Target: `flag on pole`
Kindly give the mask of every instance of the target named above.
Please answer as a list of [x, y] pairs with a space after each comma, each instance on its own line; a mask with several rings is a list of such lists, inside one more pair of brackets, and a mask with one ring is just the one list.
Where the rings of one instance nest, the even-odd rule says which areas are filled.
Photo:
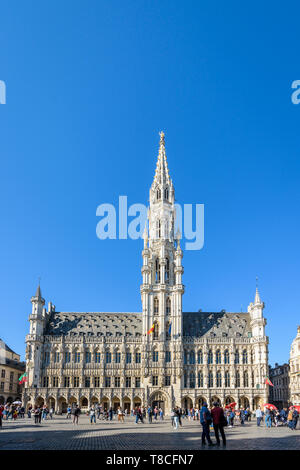
[[25, 372], [24, 374], [19, 377], [19, 385], [20, 385], [27, 381], [27, 373]]
[[272, 386], [274, 386], [268, 377], [266, 375], [265, 380], [265, 384]]
[[154, 325], [155, 327], [154, 322], [152, 326], [150, 329], [147, 334], [151, 334], [154, 330]]
[[168, 335], [171, 335], [171, 331], [172, 323], [170, 323], [168, 331]]

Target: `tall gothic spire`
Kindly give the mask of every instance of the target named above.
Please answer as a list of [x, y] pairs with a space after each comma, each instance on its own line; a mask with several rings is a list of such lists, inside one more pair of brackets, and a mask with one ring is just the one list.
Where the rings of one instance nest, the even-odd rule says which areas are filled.
[[173, 184], [172, 183], [172, 182], [169, 175], [169, 171], [167, 161], [165, 147], [165, 135], [163, 131], [162, 130], [159, 134], [160, 136], [160, 140], [158, 157], [156, 167], [154, 179], [153, 183], [153, 187], [158, 185], [163, 187], [164, 186]]
[[256, 287], [256, 292], [255, 297], [254, 304], [260, 304], [261, 302], [260, 295], [258, 289], [258, 287]]

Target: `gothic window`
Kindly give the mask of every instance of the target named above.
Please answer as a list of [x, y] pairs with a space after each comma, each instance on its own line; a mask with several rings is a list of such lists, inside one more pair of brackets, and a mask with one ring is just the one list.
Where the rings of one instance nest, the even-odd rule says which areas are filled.
[[100, 387], [100, 377], [94, 377], [94, 386], [98, 388]]
[[248, 373], [246, 372], [244, 372], [244, 387], [248, 387], [249, 385], [248, 377]]
[[199, 389], [201, 387], [202, 389], [203, 385], [203, 374], [202, 372], [198, 372], [198, 385]]
[[158, 339], [159, 335], [159, 326], [157, 322], [154, 323], [153, 339]]
[[70, 363], [71, 359], [71, 355], [70, 351], [66, 351], [65, 354], [65, 363]]
[[187, 362], [188, 354], [186, 350], [184, 350], [184, 363], [186, 366]]
[[114, 383], [115, 381], [115, 387], [120, 387], [120, 377], [116, 376], [118, 377], [115, 377]]
[[106, 350], [105, 358], [105, 362], [107, 363], [111, 363], [111, 352], [107, 351]]
[[230, 387], [230, 376], [229, 371], [226, 371], [225, 374], [225, 387]]
[[240, 376], [239, 372], [236, 372], [236, 387], [240, 387]]
[[47, 350], [44, 354], [44, 364], [47, 365], [49, 364], [50, 360], [50, 354]]
[[74, 354], [74, 361], [75, 363], [79, 363], [80, 361], [80, 352], [76, 351]]
[[221, 354], [220, 350], [217, 350], [216, 353], [216, 364], [220, 364], [221, 362]]
[[166, 353], [165, 358], [166, 362], [171, 362], [171, 352], [170, 351], [166, 351]]
[[43, 387], [48, 387], [49, 385], [49, 377], [45, 376], [44, 378], [43, 376]]
[[219, 370], [216, 375], [216, 385], [217, 387], [221, 387], [222, 385], [222, 380], [221, 373]]
[[208, 359], [207, 363], [210, 364], [214, 363], [213, 362], [213, 355], [212, 350], [209, 350], [208, 355]]
[[135, 377], [135, 388], [140, 388], [141, 386], [141, 382], [140, 377]]
[[58, 387], [58, 377], [53, 377], [52, 380], [52, 386], [54, 387]]
[[199, 350], [198, 353], [198, 364], [203, 364], [203, 354], [202, 350]]
[[195, 388], [195, 375], [192, 371], [190, 374], [190, 388]]
[[211, 370], [208, 374], [208, 386], [209, 388], [213, 387], [213, 374]]
[[235, 364], [239, 364], [239, 352], [237, 349], [235, 352]]
[[158, 384], [158, 376], [152, 376], [152, 384], [153, 386], [157, 386]]
[[132, 360], [132, 356], [131, 352], [127, 352], [126, 355], [126, 362], [127, 364], [131, 364]]
[[120, 363], [121, 361], [121, 353], [118, 351], [116, 351], [115, 354], [115, 363]]
[[140, 352], [136, 352], [135, 357], [135, 362], [137, 363], [141, 363], [141, 354]]
[[158, 362], [158, 351], [155, 351], [154, 349], [152, 357], [153, 362]]
[[168, 297], [166, 301], [166, 314], [170, 314], [171, 312], [171, 301], [169, 297]]
[[166, 340], [170, 339], [170, 330], [169, 332], [170, 328], [170, 322], [167, 322], [166, 325]]
[[225, 364], [229, 364], [229, 351], [227, 350], [225, 350], [224, 355], [224, 362]]
[[157, 220], [156, 221], [156, 239], [159, 239], [161, 236], [161, 223], [159, 219]]
[[100, 363], [101, 359], [101, 353], [97, 351], [96, 353], [95, 351], [95, 361], [96, 363]]
[[244, 351], [243, 349], [243, 364], [247, 364], [248, 362], [248, 356], [246, 348]]
[[170, 386], [171, 384], [171, 377], [169, 376], [165, 376], [165, 386]]
[[155, 263], [155, 282], [158, 283], [160, 282], [160, 265], [159, 260], [160, 259], [156, 258]]
[[79, 386], [79, 377], [73, 377], [73, 386], [76, 388], [80, 387]]
[[189, 364], [195, 364], [195, 355], [194, 351], [190, 351], [189, 358]]
[[156, 192], [156, 199], [159, 200], [161, 199], [161, 190], [158, 188]]
[[91, 363], [91, 352], [89, 351], [86, 352], [85, 362], [87, 363]]
[[167, 201], [169, 198], [169, 193], [168, 188], [165, 188], [164, 193], [164, 197]]
[[90, 377], [85, 377], [85, 387], [90, 387]]
[[70, 387], [70, 377], [66, 377], [65, 375], [64, 380], [64, 387]]
[[111, 377], [105, 377], [105, 387], [110, 387], [111, 385]]
[[154, 300], [154, 314], [158, 314], [159, 312], [159, 301], [157, 297], [155, 297]]
[[252, 381], [251, 386], [254, 387], [254, 372], [252, 372], [251, 377], [251, 383]]
[[167, 283], [169, 282], [170, 274], [170, 265], [169, 258], [166, 258], [165, 274], [165, 282]]
[[187, 384], [188, 380], [188, 377], [186, 373], [184, 375], [184, 388], [187, 388], [188, 386], [188, 382]]
[[126, 377], [125, 382], [126, 386], [125, 384], [126, 388], [130, 388], [131, 386], [131, 377]]
[[54, 356], [53, 360], [54, 358], [54, 363], [58, 363], [60, 360], [60, 353], [57, 351], [54, 352]]

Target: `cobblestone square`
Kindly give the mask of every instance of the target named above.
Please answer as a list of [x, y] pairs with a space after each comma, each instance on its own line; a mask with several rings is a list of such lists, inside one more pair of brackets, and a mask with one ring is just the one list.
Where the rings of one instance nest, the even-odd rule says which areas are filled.
[[[90, 424], [88, 417], [84, 415], [80, 416], [78, 425], [73, 425], [72, 421], [63, 416], [54, 416], [53, 420], [47, 420], [38, 425], [34, 425], [34, 419], [25, 418], [14, 421], [9, 420], [3, 422], [3, 426], [0, 432], [0, 450], [151, 450], [201, 450], [201, 432], [202, 428], [199, 421], [189, 421], [183, 418], [183, 426], [177, 430], [172, 429], [170, 418], [150, 424], [146, 423], [135, 424], [134, 418], [128, 416], [123, 424], [115, 419], [110, 422], [99, 420], [94, 424]], [[243, 426], [239, 425], [225, 429], [227, 440], [227, 450], [300, 450], [300, 429], [293, 431], [286, 427], [277, 427], [267, 428], [263, 425], [257, 428], [255, 420]], [[219, 447], [205, 448], [204, 451], [213, 451], [217, 449], [223, 449], [222, 445]], [[211, 435], [215, 443], [214, 433], [212, 430]]]

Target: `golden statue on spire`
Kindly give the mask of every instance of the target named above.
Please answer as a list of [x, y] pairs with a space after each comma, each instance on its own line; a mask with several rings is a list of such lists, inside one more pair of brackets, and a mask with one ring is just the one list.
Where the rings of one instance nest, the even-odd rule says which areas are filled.
[[162, 143], [166, 142], [164, 140], [165, 135], [163, 131], [162, 131], [159, 133], [160, 137], [160, 142]]

